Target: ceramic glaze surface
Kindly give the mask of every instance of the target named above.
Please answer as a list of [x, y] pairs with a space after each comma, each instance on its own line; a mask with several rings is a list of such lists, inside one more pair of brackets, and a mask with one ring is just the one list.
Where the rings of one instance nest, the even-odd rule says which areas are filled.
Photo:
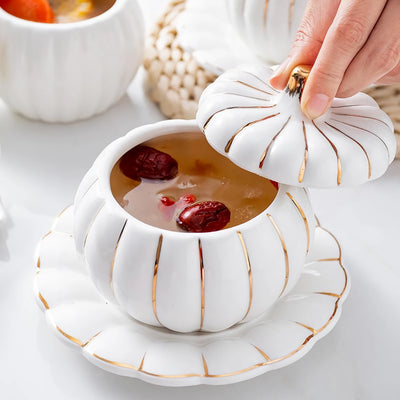
[[35, 292], [38, 303], [46, 314], [47, 320], [60, 339], [80, 350], [89, 361], [112, 373], [141, 379], [150, 383], [168, 386], [185, 386], [202, 384], [219, 385], [246, 380], [266, 372], [289, 365], [305, 355], [317, 341], [328, 333], [336, 323], [341, 313], [342, 304], [347, 296], [350, 284], [347, 273], [341, 262], [341, 252], [339, 244], [333, 236], [321, 226], [316, 228], [315, 241], [309, 253], [299, 281], [290, 294], [280, 299], [268, 316], [263, 315], [255, 321], [237, 326], [221, 333], [200, 333], [182, 335], [160, 328], [154, 328], [141, 324], [120, 311], [118, 307], [104, 301], [98, 293], [87, 273], [82, 256], [75, 251], [72, 231], [73, 209], [68, 207], [56, 220], [51, 230], [40, 242], [37, 255], [37, 272], [35, 280]]
[[331, 106], [325, 114], [314, 120], [308, 119], [301, 111], [298, 95], [291, 95], [284, 91], [277, 91], [268, 84], [273, 69], [260, 64], [230, 70], [222, 75], [204, 91], [200, 99], [197, 117], [198, 124], [203, 130], [209, 143], [219, 152], [226, 155], [236, 164], [252, 172], [282, 183], [305, 187], [330, 187], [355, 185], [380, 177], [387, 169], [394, 158], [396, 150], [396, 142], [391, 120], [368, 95], [361, 93], [346, 99], [334, 99]]
[[231, 23], [237, 33], [248, 45], [257, 56], [269, 63], [276, 64], [283, 62], [289, 53], [293, 42], [308, 0], [225, 0], [226, 6], [230, 17]]
[[191, 54], [203, 68], [218, 75], [229, 69], [245, 63], [257, 63], [261, 62], [271, 65], [283, 62], [289, 52], [293, 42], [305, 8], [306, 0], [227, 0], [223, 1], [207, 0], [186, 0], [184, 10], [178, 18], [178, 40], [183, 49]]
[[99, 16], [83, 21], [64, 24], [45, 24], [22, 20], [13, 16], [0, 9], [0, 95], [11, 108], [29, 118], [42, 120], [48, 122], [69, 122], [90, 117], [106, 110], [121, 98], [135, 74], [142, 60], [144, 43], [144, 28], [141, 12], [135, 0], [117, 0], [111, 8]]
[[92, 278], [98, 290], [107, 300], [118, 304], [133, 317], [148, 324], [167, 327], [175, 331], [186, 332], [199, 330], [216, 331], [225, 329], [239, 322], [251, 320], [267, 310], [282, 296], [292, 289], [300, 276], [304, 260], [313, 240], [315, 221], [306, 189], [282, 185], [273, 203], [262, 213], [244, 224], [216, 232], [195, 234], [168, 231], [144, 224], [126, 212], [113, 197], [110, 187], [110, 172], [120, 157], [133, 147], [151, 138], [181, 132], [186, 135], [199, 131], [195, 121], [172, 120], [138, 128], [112, 143], [100, 155], [81, 183], [75, 198], [74, 238], [78, 251], [84, 254]]
[[181, 47], [186, 51], [193, 55], [198, 64], [207, 70], [217, 75], [244, 62], [259, 62], [259, 58], [237, 34], [233, 26], [231, 25], [224, 1], [206, 0], [185, 0], [185, 10], [178, 16], [177, 23], [177, 39]]

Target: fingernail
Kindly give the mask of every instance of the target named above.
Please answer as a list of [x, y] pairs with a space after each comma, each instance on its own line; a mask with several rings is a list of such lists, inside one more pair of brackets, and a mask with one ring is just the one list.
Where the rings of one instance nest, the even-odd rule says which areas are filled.
[[280, 75], [284, 74], [289, 64], [290, 60], [289, 56], [274, 72], [270, 79], [270, 84], [278, 89], [284, 89], [284, 86], [285, 88], [287, 82], [283, 81], [283, 77]]
[[322, 115], [326, 110], [328, 107], [330, 100], [330, 99], [327, 95], [323, 94], [316, 94], [311, 96], [311, 97], [308, 101], [305, 106], [304, 111], [310, 119], [315, 119]]
[[277, 67], [273, 73], [272, 78], [280, 74], [284, 71], [287, 66], [289, 62], [289, 58], [286, 59], [286, 60]]

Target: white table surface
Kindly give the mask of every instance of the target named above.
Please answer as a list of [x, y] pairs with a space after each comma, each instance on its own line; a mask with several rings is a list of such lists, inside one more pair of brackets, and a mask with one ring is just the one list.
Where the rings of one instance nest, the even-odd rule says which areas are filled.
[[[331, 399], [352, 400], [399, 399], [400, 392], [400, 161], [394, 162], [384, 177], [360, 187], [336, 190], [312, 190], [312, 199], [321, 223], [338, 237], [342, 246], [344, 263], [352, 277], [352, 289], [339, 322], [332, 332], [322, 340], [301, 360], [290, 366], [242, 383], [218, 387], [166, 388], [150, 385], [134, 379], [112, 375], [90, 364], [80, 353], [61, 343], [46, 323], [44, 316], [35, 303], [32, 284], [35, 271], [33, 257], [35, 246], [60, 210], [73, 201], [74, 193], [83, 175], [106, 144], [137, 126], [163, 119], [158, 109], [145, 95], [143, 89], [143, 71], [139, 71], [126, 96], [108, 112], [90, 120], [67, 125], [51, 125], [30, 121], [14, 114], [0, 101], [0, 140], [2, 151], [0, 163], [0, 194], [8, 214], [7, 224], [0, 238], [0, 398], [5, 400], [24, 399], [56, 400], [151, 399], [244, 399]], [[148, 27], [161, 11], [164, 0], [141, 0]]]

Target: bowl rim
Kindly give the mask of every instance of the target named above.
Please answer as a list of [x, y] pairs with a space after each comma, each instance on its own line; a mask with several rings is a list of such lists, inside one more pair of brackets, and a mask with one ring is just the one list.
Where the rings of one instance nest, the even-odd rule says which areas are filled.
[[[133, 147], [153, 138], [175, 133], [197, 133], [201, 132], [195, 120], [166, 120], [141, 126], [133, 129], [124, 136], [116, 140], [106, 147], [96, 160], [93, 167], [98, 180], [98, 186], [100, 193], [100, 197], [104, 199], [104, 205], [111, 207], [114, 213], [123, 217], [124, 220], [133, 220], [135, 224], [139, 224], [144, 230], [151, 231], [155, 231], [162, 235], [175, 236], [182, 238], [195, 238], [230, 235], [232, 232], [245, 231], [253, 225], [258, 223], [270, 209], [279, 207], [280, 199], [285, 196], [286, 192], [291, 189], [299, 189], [294, 186], [279, 184], [279, 188], [273, 200], [263, 211], [247, 221], [241, 224], [217, 231], [211, 232], [185, 232], [173, 231], [151, 225], [138, 219], [125, 210], [117, 201], [112, 193], [111, 188], [110, 177], [112, 169], [121, 156]], [[308, 193], [305, 194], [309, 201]]]
[[11, 22], [15, 26], [27, 29], [34, 29], [44, 31], [64, 31], [74, 29], [81, 29], [104, 22], [110, 19], [124, 7], [130, 3], [135, 3], [138, 8], [140, 8], [135, 0], [115, 0], [114, 4], [104, 12], [94, 17], [93, 17], [79, 21], [62, 23], [46, 23], [27, 20], [13, 15], [9, 13], [0, 7], [0, 24], [2, 19]]

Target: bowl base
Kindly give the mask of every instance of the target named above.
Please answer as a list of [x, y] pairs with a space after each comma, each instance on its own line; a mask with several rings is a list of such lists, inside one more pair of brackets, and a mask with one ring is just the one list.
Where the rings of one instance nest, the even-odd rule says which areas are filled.
[[169, 386], [187, 386], [201, 384], [221, 385], [246, 380], [272, 370], [287, 366], [304, 356], [318, 340], [330, 332], [339, 319], [343, 302], [347, 296], [350, 286], [348, 274], [342, 264], [340, 246], [335, 237], [321, 226], [317, 227], [314, 243], [299, 281], [293, 290], [274, 305], [270, 312], [253, 321], [237, 325], [224, 331], [216, 333], [198, 332], [183, 334], [141, 323], [130, 317], [116, 306], [105, 301], [98, 293], [90, 279], [81, 256], [75, 249], [72, 231], [73, 207], [68, 207], [57, 217], [51, 229], [38, 244], [36, 259], [35, 293], [39, 305], [46, 314], [47, 320], [59, 338], [80, 350], [89, 361], [103, 369], [116, 374], [133, 377], [158, 385]]

